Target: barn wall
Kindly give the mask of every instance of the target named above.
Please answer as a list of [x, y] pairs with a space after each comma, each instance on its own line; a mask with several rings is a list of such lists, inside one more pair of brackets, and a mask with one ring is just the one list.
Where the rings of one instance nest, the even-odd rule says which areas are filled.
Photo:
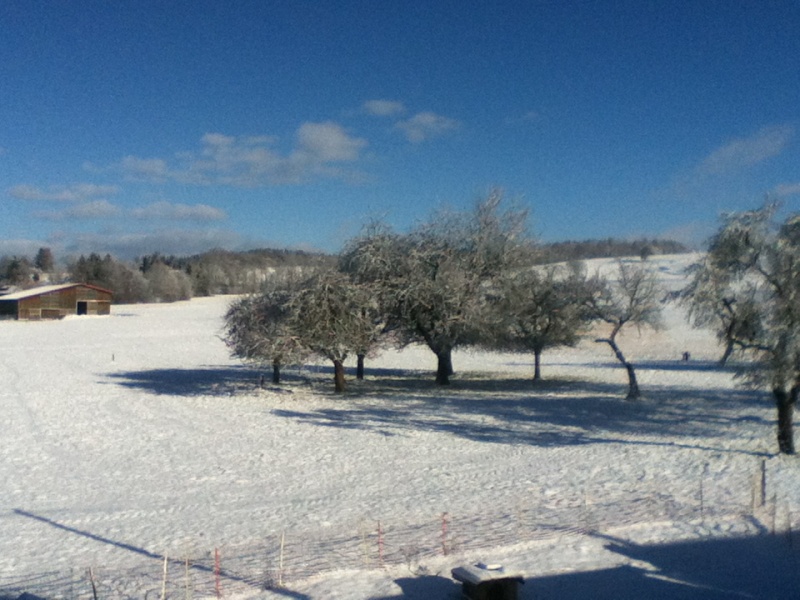
[[18, 314], [17, 318], [26, 320], [57, 319], [70, 315], [78, 315], [78, 303], [85, 303], [85, 315], [110, 315], [111, 293], [87, 287], [78, 286], [18, 300]]

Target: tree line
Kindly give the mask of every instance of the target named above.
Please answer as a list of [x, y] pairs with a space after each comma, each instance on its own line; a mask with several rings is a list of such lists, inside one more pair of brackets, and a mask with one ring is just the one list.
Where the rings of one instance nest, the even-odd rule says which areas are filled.
[[[49, 283], [81, 282], [112, 290], [115, 303], [168, 302], [199, 296], [254, 293], [260, 291], [267, 282], [284, 270], [309, 271], [336, 265], [337, 256], [324, 253], [284, 249], [258, 249], [243, 251], [216, 249], [190, 256], [165, 255], [154, 253], [129, 261], [120, 260], [109, 254], [92, 253], [58, 261], [49, 247], [41, 247], [35, 256], [0, 256], [0, 289], [28, 288]], [[670, 240], [647, 240], [625, 241], [610, 238], [606, 240], [575, 241], [538, 244], [531, 258], [532, 263], [540, 264], [599, 257], [641, 256], [645, 258], [653, 254], [683, 252], [685, 247]]]
[[685, 245], [674, 240], [651, 238], [643, 238], [635, 240], [622, 240], [611, 238], [597, 240], [565, 241], [542, 244], [537, 255], [537, 263], [543, 264], [597, 258], [622, 257], [636, 256], [646, 259], [651, 256], [661, 254], [675, 254], [686, 253], [691, 250]]
[[281, 270], [303, 270], [334, 262], [334, 258], [328, 255], [301, 251], [265, 249], [242, 252], [234, 252], [218, 249], [188, 257], [166, 256], [156, 253], [130, 261], [119, 260], [108, 254], [91, 253], [59, 263], [50, 248], [42, 247], [33, 259], [23, 256], [0, 256], [0, 289], [25, 289], [49, 283], [80, 282], [104, 288], [113, 292], [114, 302], [118, 304], [149, 302], [171, 302], [199, 296], [252, 293], [261, 289], [265, 281]]

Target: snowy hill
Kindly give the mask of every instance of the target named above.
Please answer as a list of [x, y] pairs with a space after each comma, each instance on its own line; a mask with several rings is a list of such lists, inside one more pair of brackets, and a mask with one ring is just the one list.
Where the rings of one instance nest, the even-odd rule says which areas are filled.
[[[796, 459], [775, 456], [774, 409], [767, 394], [737, 388], [730, 371], [715, 368], [720, 352], [712, 333], [690, 329], [677, 305], [665, 305], [665, 331], [629, 331], [619, 342], [637, 367], [645, 400], [624, 402], [626, 376], [606, 346], [587, 341], [574, 348], [544, 353], [542, 385], [531, 384], [531, 358], [523, 355], [455, 352], [453, 384], [444, 390], [433, 385], [434, 356], [425, 347], [388, 352], [367, 364], [367, 378], [341, 397], [332, 394], [328, 366], [320, 364], [289, 372], [284, 386], [260, 388], [258, 372], [230, 358], [219, 336], [230, 297], [213, 297], [166, 305], [116, 306], [111, 317], [75, 317], [56, 322], [0, 322], [0, 600], [28, 592], [46, 598], [91, 598], [93, 582], [100, 598], [158, 598], [164, 588], [169, 598], [458, 598], [449, 569], [484, 559], [526, 573], [520, 598], [787, 598], [798, 591], [800, 550], [800, 468]], [[648, 259], [668, 289], [680, 289], [691, 254]], [[589, 268], [614, 269], [611, 260], [590, 261]]]

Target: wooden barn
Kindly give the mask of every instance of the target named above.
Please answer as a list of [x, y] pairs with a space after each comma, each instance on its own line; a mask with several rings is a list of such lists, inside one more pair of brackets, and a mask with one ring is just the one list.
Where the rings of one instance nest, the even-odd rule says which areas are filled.
[[112, 295], [111, 291], [91, 285], [79, 283], [43, 286], [21, 291], [0, 295], [0, 318], [13, 318], [23, 320], [58, 319], [71, 315], [106, 315], [110, 314]]

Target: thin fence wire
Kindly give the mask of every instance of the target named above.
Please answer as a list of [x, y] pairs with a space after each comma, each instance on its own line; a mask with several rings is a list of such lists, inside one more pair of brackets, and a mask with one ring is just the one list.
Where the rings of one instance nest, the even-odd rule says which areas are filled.
[[104, 565], [45, 572], [18, 578], [0, 575], [0, 600], [14, 600], [24, 593], [55, 600], [199, 599], [220, 598], [278, 588], [315, 575], [341, 569], [373, 569], [404, 564], [412, 567], [444, 555], [479, 552], [520, 543], [551, 540], [567, 535], [591, 534], [643, 523], [664, 522], [690, 523], [705, 522], [711, 524], [733, 519], [749, 518], [763, 524], [763, 530], [797, 531], [800, 511], [792, 511], [776, 497], [764, 498], [758, 476], [746, 476], [753, 484], [744, 486], [737, 498], [714, 498], [714, 491], [699, 483], [697, 493], [678, 497], [667, 493], [644, 495], [635, 489], [618, 490], [614, 493], [554, 498], [551, 506], [536, 499], [522, 498], [509, 510], [499, 508], [466, 514], [441, 513], [413, 522], [366, 520], [313, 531], [288, 529], [264, 539], [210, 548], [201, 555], [144, 559], [137, 567], [122, 569]]

